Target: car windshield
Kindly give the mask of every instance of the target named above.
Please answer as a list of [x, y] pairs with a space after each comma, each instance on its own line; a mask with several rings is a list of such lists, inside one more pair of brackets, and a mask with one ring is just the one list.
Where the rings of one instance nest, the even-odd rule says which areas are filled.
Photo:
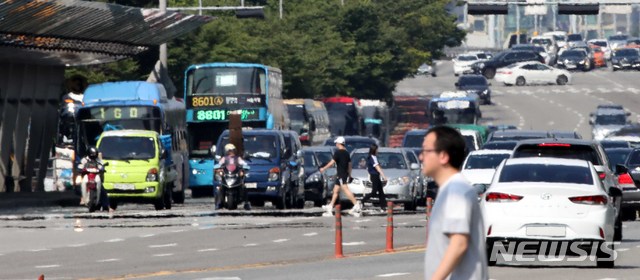
[[539, 38], [535, 38], [537, 39], [532, 39], [531, 43], [534, 44], [546, 45], [550, 45], [551, 44], [551, 40], [549, 39]]
[[480, 53], [481, 54], [477, 54], [477, 57], [480, 59], [486, 59], [488, 58], [486, 54]]
[[620, 114], [618, 115], [597, 115], [595, 121], [593, 122], [597, 125], [625, 125], [626, 123], [626, 115]]
[[133, 137], [111, 136], [101, 138], [100, 144], [98, 148], [102, 154], [103, 159], [108, 160], [146, 160], [154, 158], [156, 155], [156, 150], [154, 138], [150, 137]]
[[291, 105], [287, 105], [289, 117], [290, 117], [290, 120], [300, 122], [304, 122], [306, 119], [304, 112], [304, 105], [293, 105], [289, 104]]
[[510, 165], [505, 165], [502, 170], [499, 178], [499, 182], [532, 182], [555, 183], [582, 184], [593, 184], [594, 182], [589, 168], [584, 166], [575, 166], [552, 164], [514, 164]]
[[579, 34], [571, 34], [567, 36], [567, 41], [582, 41], [582, 36]]
[[621, 49], [614, 52], [614, 57], [621, 57], [636, 56], [638, 55], [638, 51], [634, 49]]
[[403, 147], [422, 147], [422, 145], [424, 138], [425, 135], [423, 134], [407, 134], [405, 137], [404, 143]]
[[464, 76], [460, 78], [458, 82], [459, 86], [472, 86], [483, 85], [487, 85], [486, 79], [483, 77], [476, 77]]
[[317, 153], [316, 151], [316, 156], [318, 160], [318, 161], [321, 165], [325, 165], [331, 161], [333, 157], [333, 156], [332, 152], [328, 151], [318, 151]]
[[303, 155], [303, 166], [308, 168], [312, 168], [317, 167], [314, 156], [312, 152], [304, 152]]
[[[276, 137], [272, 135], [244, 135], [243, 137], [244, 153], [249, 155], [249, 159], [259, 158], [271, 160], [278, 156], [277, 150], [278, 146], [277, 145]], [[217, 149], [217, 154], [220, 155], [224, 152], [222, 147], [229, 142], [229, 136], [227, 135], [221, 139], [219, 149]]]
[[577, 159], [589, 161], [594, 165], [603, 165], [597, 153], [594, 148], [588, 145], [575, 145], [560, 143], [544, 143], [542, 144], [524, 144], [519, 146], [514, 153], [513, 158], [536, 157], [548, 157], [570, 159]]
[[566, 37], [562, 35], [553, 35], [554, 39], [557, 41], [565, 41], [566, 39]]
[[492, 141], [484, 144], [482, 148], [488, 150], [495, 150], [500, 149], [509, 150], [513, 150], [517, 144], [517, 141]]
[[609, 41], [624, 41], [628, 39], [628, 36], [626, 35], [614, 35], [609, 37]]
[[613, 170], [615, 170], [616, 165], [621, 164], [622, 166], [626, 162], [627, 158], [632, 150], [630, 149], [617, 149], [613, 150], [606, 150], [607, 155], [609, 160], [610, 168]]
[[560, 55], [560, 59], [571, 58], [583, 58], [587, 55], [582, 51], [565, 51]]
[[463, 135], [464, 141], [465, 139], [465, 144], [468, 151], [469, 152], [474, 151], [476, 150], [475, 139], [473, 136], [469, 135]]
[[[405, 160], [403, 154], [396, 152], [379, 152], [377, 156], [378, 161], [382, 169], [408, 169], [409, 166]], [[353, 165], [353, 169], [367, 169], [366, 162], [368, 157], [368, 153], [355, 153], [351, 158]]]
[[602, 147], [606, 149], [609, 148], [629, 148], [630, 146], [628, 142], [624, 141], [601, 141], [600, 143]]
[[473, 155], [469, 155], [465, 164], [464, 169], [494, 169], [505, 159], [509, 158], [511, 156], [508, 154], [475, 154]]
[[596, 45], [602, 47], [607, 47], [607, 42], [605, 41], [595, 41], [591, 42], [591, 44]]
[[469, 55], [460, 55], [462, 56], [458, 56], [458, 61], [472, 61], [477, 60], [479, 59], [475, 56]]
[[635, 166], [640, 165], [640, 150], [633, 150], [628, 156], [627, 166]]

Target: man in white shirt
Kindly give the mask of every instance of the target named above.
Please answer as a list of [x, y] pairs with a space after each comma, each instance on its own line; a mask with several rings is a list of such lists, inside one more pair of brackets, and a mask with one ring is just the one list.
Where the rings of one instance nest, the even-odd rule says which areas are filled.
[[488, 279], [488, 270], [486, 252], [486, 246], [483, 220], [477, 198], [477, 192], [459, 172], [464, 160], [465, 141], [458, 131], [452, 128], [443, 126], [437, 126], [428, 132], [423, 142], [420, 158], [423, 164], [422, 172], [426, 176], [432, 177], [439, 187], [438, 194], [431, 215], [428, 226], [428, 237], [425, 255], [425, 279], [477, 279], [484, 280]]

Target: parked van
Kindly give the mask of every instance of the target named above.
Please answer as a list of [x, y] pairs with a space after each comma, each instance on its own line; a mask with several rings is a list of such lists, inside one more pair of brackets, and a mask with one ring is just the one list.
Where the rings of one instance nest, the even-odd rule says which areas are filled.
[[97, 147], [101, 153], [103, 161], [109, 165], [104, 175], [104, 187], [108, 194], [112, 209], [116, 208], [118, 203], [127, 201], [140, 202], [149, 202], [153, 204], [156, 210], [171, 209], [173, 183], [177, 175], [176, 171], [169, 159], [168, 151], [162, 148], [164, 146], [157, 132], [142, 130], [114, 130], [103, 132], [97, 142]]

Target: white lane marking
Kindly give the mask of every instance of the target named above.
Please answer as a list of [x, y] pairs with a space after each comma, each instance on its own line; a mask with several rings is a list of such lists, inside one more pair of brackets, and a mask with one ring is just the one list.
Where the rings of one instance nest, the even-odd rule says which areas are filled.
[[255, 247], [259, 245], [255, 243], [251, 243], [243, 245], [243, 247]]
[[368, 222], [372, 221], [369, 219], [361, 219], [353, 221], [356, 223], [361, 223]]
[[155, 234], [147, 234], [145, 235], [141, 235], [140, 237], [142, 238], [146, 238], [155, 236]]
[[109, 262], [113, 262], [120, 261], [120, 259], [119, 259], [111, 258], [113, 259], [109, 259], [97, 260], [96, 262], [100, 263]]
[[208, 278], [200, 278], [194, 280], [243, 280], [239, 277], [212, 277]]
[[367, 243], [363, 241], [358, 241], [360, 242], [345, 242], [344, 241], [343, 246], [357, 246], [364, 245]]
[[123, 240], [125, 239], [118, 238], [114, 238], [116, 239], [111, 239], [104, 242], [110, 243], [119, 242], [125, 241]]
[[617, 278], [603, 278], [601, 279], [597, 279], [600, 280], [617, 280]]
[[53, 268], [60, 267], [60, 265], [58, 264], [55, 264], [51, 265], [44, 265], [36, 266], [34, 267], [40, 269], [43, 268]]
[[75, 248], [79, 247], [82, 247], [88, 245], [85, 243], [80, 243], [78, 244], [72, 244], [67, 246], [70, 247]]
[[49, 251], [52, 249], [46, 248], [40, 248], [38, 249], [32, 249], [28, 251], [33, 252], [40, 252], [45, 251]]
[[174, 254], [172, 253], [166, 253], [164, 254], [154, 254], [153, 257], [160, 257], [171, 256]]
[[152, 248], [158, 248], [169, 247], [173, 247], [177, 246], [177, 243], [171, 243], [169, 244], [164, 244], [154, 245], [150, 245], [147, 247]]
[[171, 232], [173, 233], [178, 233], [186, 231], [183, 229], [179, 229], [181, 230], [175, 230]]
[[552, 126], [556, 123], [553, 121], [549, 121], [548, 124], [548, 126]]
[[630, 250], [629, 248], [620, 248], [615, 250], [618, 252], [622, 252]]
[[304, 234], [302, 235], [309, 237], [318, 235], [318, 233], [316, 232], [313, 232]]
[[376, 275], [375, 277], [384, 278], [390, 277], [394, 277], [408, 275], [411, 273], [406, 273], [402, 272], [400, 273], [392, 273]]
[[207, 252], [216, 251], [219, 249], [215, 248], [209, 248], [205, 249], [201, 249], [197, 251], [199, 252]]
[[279, 239], [271, 241], [275, 243], [280, 243], [285, 242], [290, 240], [288, 239]]

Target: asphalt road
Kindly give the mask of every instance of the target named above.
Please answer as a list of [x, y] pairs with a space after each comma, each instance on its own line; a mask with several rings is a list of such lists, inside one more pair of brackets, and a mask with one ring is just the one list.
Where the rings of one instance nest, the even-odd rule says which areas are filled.
[[[319, 208], [290, 211], [275, 211], [268, 207], [246, 213], [241, 210], [216, 212], [211, 209], [212, 198], [187, 199], [186, 205], [176, 205], [169, 211], [154, 211], [150, 205], [122, 205], [111, 219], [106, 213], [87, 214], [81, 207], [27, 209], [0, 214], [0, 279], [36, 279], [41, 273], [48, 279], [104, 278], [189, 279], [422, 279], [426, 219], [421, 208], [416, 214], [399, 211], [394, 220], [396, 253], [385, 253], [386, 216], [367, 209], [363, 217], [343, 217], [344, 259], [335, 259], [334, 218], [321, 217]], [[610, 102], [623, 104], [636, 120], [640, 109], [640, 74], [635, 72], [612, 72], [607, 69], [587, 73], [575, 73], [571, 84], [567, 86], [542, 86], [508, 87], [494, 83], [492, 87], [494, 105], [482, 106], [484, 124], [512, 124], [529, 129], [577, 130], [585, 138], [590, 138], [589, 114], [597, 105]], [[616, 246], [618, 256], [615, 269], [596, 269], [594, 261], [574, 262], [560, 261], [520, 263], [502, 263], [490, 268], [490, 279], [637, 279], [640, 274], [640, 222], [624, 222], [623, 242]], [[444, 61], [439, 68], [438, 77], [418, 77], [403, 81], [398, 88], [399, 94], [433, 94], [452, 89], [455, 81], [450, 63]]]

